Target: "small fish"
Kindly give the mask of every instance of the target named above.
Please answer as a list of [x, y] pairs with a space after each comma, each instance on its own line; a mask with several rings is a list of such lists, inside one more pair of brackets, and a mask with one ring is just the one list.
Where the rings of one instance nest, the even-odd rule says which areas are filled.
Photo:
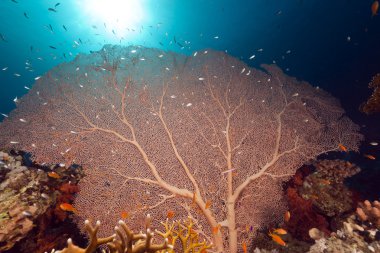
[[136, 53], [136, 50], [132, 50], [129, 52], [133, 53]]
[[170, 219], [174, 217], [175, 213], [174, 211], [170, 210], [167, 212], [167, 218], [169, 218]]
[[379, 0], [378, 2], [377, 0], [373, 2], [371, 6], [372, 17], [376, 15], [377, 15], [377, 14], [379, 7]]
[[20, 121], [24, 123], [28, 122], [24, 119], [23, 118], [19, 119]]
[[218, 226], [212, 228], [212, 232], [213, 234], [217, 234], [218, 233], [221, 226], [219, 223]]
[[41, 78], [41, 77], [42, 76], [38, 76], [33, 79], [37, 80]]
[[65, 25], [62, 26], [65, 31], [67, 31], [67, 27], [66, 29]]
[[52, 49], [58, 49], [55, 47], [50, 45], [49, 47]]
[[76, 213], [77, 211], [71, 204], [67, 203], [62, 203], [61, 205], [60, 203], [60, 208], [64, 211], [66, 211]]
[[48, 8], [48, 11], [54, 12], [58, 12], [53, 8]]
[[196, 193], [195, 192], [193, 193], [192, 204], [194, 204], [196, 203]]
[[121, 218], [124, 219], [128, 218], [129, 216], [128, 212], [124, 211], [122, 211], [121, 214]]
[[292, 97], [296, 97], [299, 96], [299, 93], [294, 93], [292, 96]]
[[192, 106], [192, 103], [188, 103], [187, 105], [186, 103], [186, 107], [188, 107]]
[[253, 55], [248, 58], [251, 60], [255, 58], [255, 55]]
[[1, 70], [5, 71], [9, 68], [7, 67], [5, 67]]
[[261, 48], [257, 50], [259, 51], [257, 52], [262, 52], [264, 50]]
[[59, 2], [55, 4], [55, 8], [56, 8], [61, 4]]
[[162, 54], [157, 57], [161, 58], [163, 57], [163, 54]]
[[202, 81], [206, 79], [202, 77], [200, 77], [199, 76], [198, 80]]
[[332, 183], [330, 181], [325, 179], [320, 179], [322, 180], [319, 180], [322, 185], [329, 185]]
[[291, 216], [290, 211], [286, 211], [284, 215], [284, 220], [285, 222], [289, 222]]
[[54, 172], [49, 172], [47, 173], [49, 177], [57, 179], [61, 178], [61, 176], [57, 173], [53, 171]]
[[214, 36], [214, 39], [219, 39], [219, 36]]
[[22, 215], [26, 217], [31, 217], [32, 215], [32, 213], [28, 211], [24, 211], [23, 210]]
[[245, 241], [243, 241], [242, 246], [243, 252], [246, 253], [247, 253], [247, 245]]
[[279, 235], [283, 235], [287, 234], [287, 231], [286, 230], [281, 228], [276, 228], [278, 229], [273, 230], [273, 232]]
[[211, 200], [207, 200], [205, 205], [205, 209], [207, 209], [211, 207]]
[[14, 73], [14, 76], [18, 77], [22, 76], [20, 74], [16, 73]]
[[231, 169], [221, 172], [221, 174], [225, 174], [229, 172], [231, 172], [237, 169], [234, 168], [232, 169]]
[[24, 12], [24, 14], [25, 18], [29, 19], [29, 18], [26, 12]]
[[19, 142], [15, 141], [10, 141], [10, 144], [19, 144]]
[[3, 34], [0, 33], [0, 37], [2, 41], [7, 42], [8, 42], [5, 38]]
[[174, 95], [169, 96], [174, 99], [175, 98], [177, 97]]
[[9, 116], [6, 114], [1, 113], [2, 116], [7, 117]]
[[283, 241], [281, 237], [275, 234], [270, 233], [268, 234], [272, 239], [273, 241], [282, 246], [286, 246], [286, 243]]
[[196, 51], [193, 55], [194, 58], [197, 54], [197, 53]]
[[17, 97], [17, 96], [12, 100], [16, 103], [20, 102], [19, 101]]
[[371, 160], [376, 160], [376, 157], [372, 155], [367, 154], [363, 156]]
[[15, 0], [11, 0], [12, 2], [17, 3], [19, 3]]
[[340, 144], [338, 144], [339, 149], [343, 151], [343, 152], [347, 152], [348, 150], [344, 145]]
[[379, 145], [378, 144], [377, 142], [371, 142], [370, 145], [375, 146]]

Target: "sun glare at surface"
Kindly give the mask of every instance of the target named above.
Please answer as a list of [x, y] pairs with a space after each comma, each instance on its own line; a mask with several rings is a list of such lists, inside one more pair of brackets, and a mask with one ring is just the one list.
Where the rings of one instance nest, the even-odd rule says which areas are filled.
[[141, 4], [144, 1], [138, 0], [86, 0], [80, 3], [82, 9], [88, 17], [97, 22], [102, 23], [109, 28], [109, 31], [114, 33], [118, 36], [122, 36], [126, 33], [127, 29], [136, 29], [140, 25], [143, 20], [144, 16], [144, 12]]

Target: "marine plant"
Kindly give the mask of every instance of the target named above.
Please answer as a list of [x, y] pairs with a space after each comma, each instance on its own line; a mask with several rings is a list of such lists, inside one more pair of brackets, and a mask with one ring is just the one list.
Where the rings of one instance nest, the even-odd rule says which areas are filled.
[[99, 220], [103, 221], [101, 236], [111, 233], [114, 225], [127, 210], [131, 228], [138, 228], [143, 222], [143, 217], [149, 212], [159, 220], [165, 220], [169, 213], [176, 219], [186, 219], [189, 215], [199, 229], [199, 236], [214, 244], [214, 251], [236, 253], [253, 235], [249, 228], [256, 230], [281, 219], [286, 209], [281, 184], [295, 173], [296, 169], [305, 162], [323, 153], [338, 150], [338, 145], [342, 144], [349, 149], [356, 150], [361, 139], [358, 128], [344, 113], [337, 100], [327, 93], [308, 84], [286, 75], [275, 65], [262, 65], [263, 70], [257, 70], [222, 52], [203, 50], [188, 56], [135, 46], [128, 47], [106, 46], [101, 51], [88, 55], [80, 55], [73, 62], [61, 64], [39, 79], [27, 95], [20, 99], [18, 106], [0, 126], [0, 145], [26, 150], [32, 154], [34, 160], [50, 163], [81, 164], [85, 169], [86, 176], [80, 183], [80, 191], [75, 201], [77, 224], [83, 224], [84, 219]]

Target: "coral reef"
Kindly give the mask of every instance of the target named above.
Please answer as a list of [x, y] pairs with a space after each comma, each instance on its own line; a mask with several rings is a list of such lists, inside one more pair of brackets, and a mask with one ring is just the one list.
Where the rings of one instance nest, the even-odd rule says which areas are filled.
[[171, 253], [178, 252], [189, 253], [187, 252], [200, 253], [206, 253], [206, 250], [212, 247], [212, 245], [208, 245], [205, 241], [201, 242], [199, 240], [199, 235], [193, 226], [194, 222], [190, 219], [186, 222], [177, 221], [170, 224], [168, 220], [162, 224], [165, 228], [165, 232], [155, 231], [164, 241], [160, 244], [153, 244], [154, 234], [151, 228], [151, 218], [149, 214], [145, 221], [145, 232], [134, 233], [124, 222], [120, 220], [118, 226], [115, 228], [116, 234], [105, 238], [98, 238], [97, 235], [100, 225], [100, 221], [97, 222], [94, 228], [87, 219], [85, 222], [85, 228], [89, 237], [89, 245], [85, 248], [81, 248], [73, 244], [71, 239], [68, 240], [68, 247], [58, 251], [52, 250], [52, 253], [94, 253], [98, 247], [106, 244], [110, 253], [140, 253], [144, 252], [161, 253], [169, 252]]
[[354, 164], [341, 160], [321, 160], [313, 163], [313, 165], [317, 170], [303, 180], [303, 185], [299, 190], [300, 195], [307, 200], [311, 200], [313, 205], [317, 208], [319, 213], [329, 217], [337, 217], [344, 213], [352, 210], [353, 208], [352, 193], [343, 183], [345, 179], [354, 175], [360, 171], [360, 168]]
[[322, 232], [317, 229], [310, 230], [310, 235], [315, 240], [315, 244], [310, 247], [309, 253], [350, 253], [354, 252], [369, 253], [374, 253], [380, 252], [380, 231], [377, 229], [369, 228], [359, 221], [355, 215], [351, 215], [351, 216], [347, 218], [342, 227], [336, 233], [331, 233], [331, 237], [326, 237]]
[[[44, 252], [57, 244], [64, 242], [62, 234], [65, 230], [63, 228], [51, 228], [57, 224], [62, 225], [59, 221], [65, 219], [68, 213], [60, 213], [61, 220], [57, 219], [57, 212], [53, 211], [62, 199], [72, 198], [72, 193], [64, 192], [66, 187], [73, 189], [81, 176], [79, 167], [75, 170], [67, 169], [64, 170], [57, 165], [50, 168], [40, 166], [26, 162], [25, 153], [16, 151], [8, 152], [4, 151], [0, 151], [0, 252]], [[58, 179], [48, 176], [52, 169], [58, 174], [62, 176]]]
[[363, 112], [367, 114], [371, 114], [380, 112], [380, 73], [379, 73], [374, 76], [373, 77], [368, 87], [374, 89], [372, 94], [366, 102], [361, 105], [359, 109]]
[[86, 178], [80, 182], [80, 190], [73, 206], [78, 210], [76, 222], [82, 227], [84, 219], [102, 220], [102, 229], [98, 235], [104, 236], [112, 232], [115, 224], [125, 210], [129, 210], [129, 219], [132, 230], [140, 227], [144, 216], [149, 212], [160, 221], [165, 220], [169, 207], [175, 214], [177, 219], [185, 219], [190, 215], [202, 232], [202, 236], [212, 238], [216, 252], [237, 252], [243, 242], [248, 241], [255, 235], [246, 231], [247, 226], [259, 230], [268, 224], [280, 221], [286, 208], [281, 184], [290, 178], [303, 163], [323, 153], [338, 150], [338, 144], [342, 143], [351, 150], [357, 150], [362, 136], [358, 133], [359, 127], [346, 116], [338, 101], [326, 92], [287, 75], [275, 65], [263, 65], [261, 70], [251, 68], [239, 60], [222, 52], [204, 50], [193, 56], [189, 56], [136, 46], [124, 47], [108, 45], [98, 52], [86, 55], [78, 55], [74, 61], [61, 64], [36, 81], [28, 94], [21, 98], [16, 108], [0, 125], [0, 146], [24, 149], [32, 154], [34, 160], [50, 163], [80, 164], [86, 168]]
[[341, 160], [318, 160], [298, 171], [287, 188], [287, 197], [292, 218], [286, 225], [286, 227], [294, 237], [303, 241], [311, 241], [308, 232], [311, 228], [317, 228], [322, 231], [328, 236], [332, 228], [331, 221], [334, 227], [344, 215], [354, 210], [355, 205], [351, 191], [344, 184], [345, 179], [354, 175], [360, 171], [359, 167], [349, 162]]

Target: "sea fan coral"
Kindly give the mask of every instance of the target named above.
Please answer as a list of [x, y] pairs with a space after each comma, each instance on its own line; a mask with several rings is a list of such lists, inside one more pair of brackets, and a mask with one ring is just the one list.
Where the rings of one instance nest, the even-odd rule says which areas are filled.
[[74, 203], [78, 213], [77, 224], [83, 224], [83, 219], [100, 220], [104, 223], [99, 235], [109, 234], [122, 213], [128, 210], [131, 227], [138, 228], [143, 222], [143, 217], [149, 212], [160, 220], [165, 220], [168, 212], [172, 211], [177, 219], [186, 219], [189, 215], [200, 229], [202, 238], [212, 242], [217, 252], [237, 252], [244, 240], [248, 242], [253, 233], [247, 232], [246, 227], [262, 228], [271, 222], [280, 221], [286, 208], [281, 185], [305, 162], [323, 153], [338, 149], [339, 142], [356, 151], [361, 137], [358, 133], [358, 127], [346, 117], [337, 100], [322, 90], [288, 76], [274, 65], [262, 65], [264, 71], [251, 68], [240, 61], [222, 52], [206, 50], [196, 56], [189, 56], [140, 47], [105, 46], [101, 51], [88, 55], [79, 55], [73, 62], [60, 65], [38, 80], [28, 94], [19, 101], [18, 106], [0, 126], [0, 145], [22, 148], [32, 153], [35, 160], [52, 163], [80, 164], [87, 168], [85, 172], [86, 176], [80, 183], [80, 191]]

